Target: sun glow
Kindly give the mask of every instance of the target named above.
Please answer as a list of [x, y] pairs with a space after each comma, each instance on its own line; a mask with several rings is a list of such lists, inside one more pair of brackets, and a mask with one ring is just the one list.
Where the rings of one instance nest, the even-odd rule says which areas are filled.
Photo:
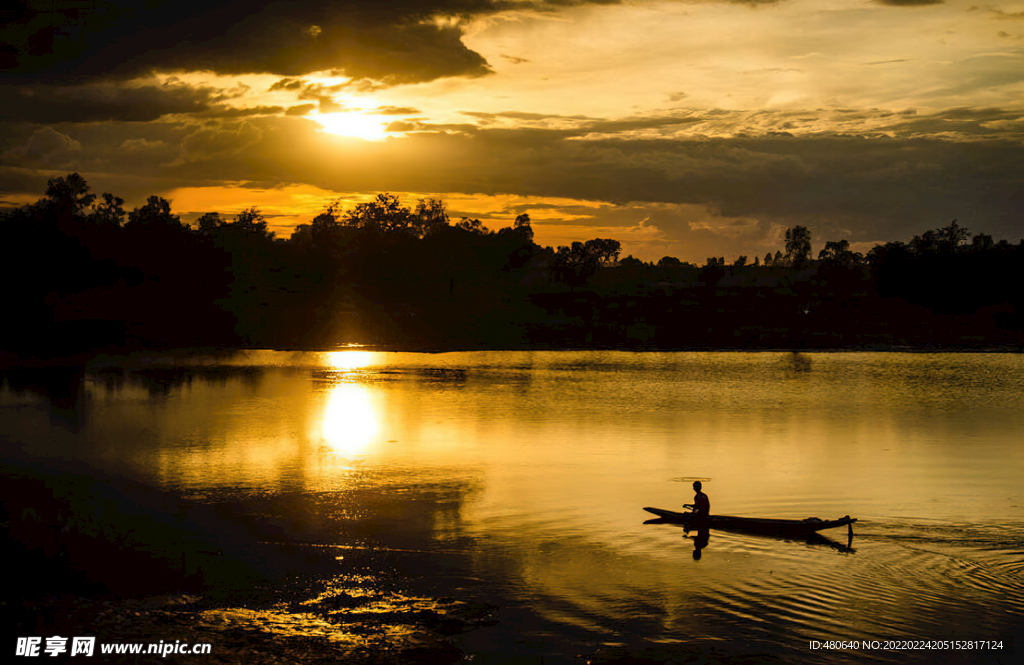
[[322, 125], [324, 130], [329, 133], [358, 138], [370, 141], [379, 141], [387, 138], [385, 120], [379, 116], [367, 115], [354, 112], [319, 114], [311, 117]]

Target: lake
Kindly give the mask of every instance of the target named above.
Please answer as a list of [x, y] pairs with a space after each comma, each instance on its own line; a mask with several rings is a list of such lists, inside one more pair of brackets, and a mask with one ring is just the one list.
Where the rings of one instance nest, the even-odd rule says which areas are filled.
[[[662, 662], [696, 657], [723, 662], [1011, 662], [1024, 625], [1024, 355], [957, 353], [636, 353], [605, 351], [464, 352], [432, 355], [355, 350], [319, 353], [255, 351], [208, 356], [179, 353], [95, 357], [83, 371], [27, 370], [7, 373], [0, 395], [0, 442], [6, 467], [49, 479], [55, 493], [98, 517], [70, 519], [64, 530], [132, 532], [120, 541], [166, 567], [168, 584], [198, 583], [219, 620], [245, 622], [256, 611], [281, 636], [310, 635], [371, 649], [414, 638], [416, 617], [443, 617], [456, 604], [462, 628], [449, 631], [464, 660], [489, 663]], [[692, 481], [701, 480], [715, 514], [802, 519], [856, 517], [852, 541], [845, 528], [826, 530], [818, 540], [793, 540], [717, 531], [695, 558], [695, 535], [672, 525], [645, 525], [645, 505], [676, 510], [693, 501]], [[883, 648], [887, 640], [980, 640], [1002, 642], [1002, 649], [896, 650]], [[94, 579], [140, 593], [152, 586], [122, 570], [115, 579], [97, 567]], [[829, 650], [827, 641], [860, 642], [856, 649]]]

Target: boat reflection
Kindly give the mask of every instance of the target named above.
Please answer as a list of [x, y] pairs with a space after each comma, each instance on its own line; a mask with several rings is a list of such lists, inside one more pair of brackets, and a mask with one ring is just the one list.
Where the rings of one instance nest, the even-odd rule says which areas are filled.
[[[796, 543], [802, 543], [810, 545], [828, 547], [842, 553], [854, 554], [857, 550], [852, 546], [854, 535], [852, 528], [848, 530], [848, 537], [845, 545], [840, 542], [818, 533], [796, 536], [789, 534], [777, 534], [757, 533], [740, 529], [719, 528], [715, 530], [742, 534], [750, 537], [777, 540]], [[694, 559], [701, 559], [701, 550], [708, 546], [709, 537], [701, 537], [696, 534], [691, 537], [688, 532], [682, 537], [694, 539]], [[680, 528], [684, 528], [682, 524], [661, 518], [644, 520], [644, 525], [669, 525]]]

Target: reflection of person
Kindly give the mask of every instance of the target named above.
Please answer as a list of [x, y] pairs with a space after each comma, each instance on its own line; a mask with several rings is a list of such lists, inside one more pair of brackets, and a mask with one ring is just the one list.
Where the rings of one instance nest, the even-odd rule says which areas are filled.
[[693, 556], [694, 560], [701, 560], [701, 550], [706, 547], [707, 547], [709, 539], [709, 530], [704, 530], [699, 532], [697, 538], [694, 539], [694, 547]]

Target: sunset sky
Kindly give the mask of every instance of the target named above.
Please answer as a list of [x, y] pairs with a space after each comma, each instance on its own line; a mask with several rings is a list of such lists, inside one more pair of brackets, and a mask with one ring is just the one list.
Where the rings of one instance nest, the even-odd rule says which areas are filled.
[[708, 256], [760, 255], [782, 248], [784, 228], [800, 223], [812, 229], [815, 254], [827, 240], [847, 239], [861, 252], [885, 240], [903, 240], [956, 218], [971, 230], [1019, 242], [1024, 232], [1024, 1], [976, 4], [977, 0], [694, 0], [628, 2], [571, 0], [297, 0], [286, 2], [22, 0], [0, 14], [0, 205], [18, 205], [39, 199], [49, 177], [79, 171], [97, 192], [111, 191], [137, 207], [149, 194], [163, 195], [186, 222], [212, 210], [230, 217], [246, 206], [258, 206], [283, 238], [339, 196], [352, 205], [387, 190], [411, 204], [425, 196], [444, 198], [453, 218], [469, 215], [496, 229], [528, 211], [541, 245], [608, 236], [622, 241], [623, 252], [650, 261], [669, 255], [702, 264]]

